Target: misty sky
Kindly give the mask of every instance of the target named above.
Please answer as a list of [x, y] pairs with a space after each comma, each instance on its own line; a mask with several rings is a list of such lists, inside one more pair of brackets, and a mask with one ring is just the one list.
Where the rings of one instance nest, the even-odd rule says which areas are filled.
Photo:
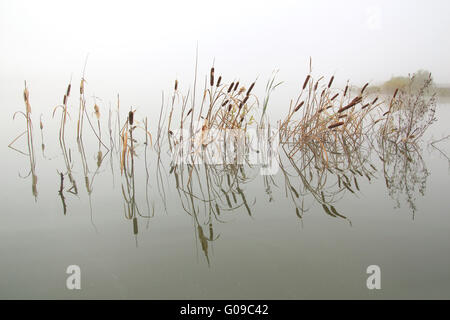
[[195, 58], [195, 49], [198, 41], [200, 66], [203, 75], [215, 59], [216, 69], [231, 77], [243, 77], [250, 81], [259, 76], [265, 82], [273, 69], [280, 69], [281, 78], [297, 85], [302, 82], [308, 69], [308, 58], [312, 56], [314, 72], [329, 75], [334, 74], [341, 83], [349, 79], [358, 86], [368, 81], [374, 83], [385, 80], [394, 75], [405, 75], [421, 68], [431, 70], [437, 83], [450, 83], [450, 36], [449, 1], [264, 1], [130, 1], [10, 1], [0, 0], [0, 84], [23, 86], [23, 79], [41, 83], [60, 83], [63, 89], [71, 76], [78, 79], [83, 68], [85, 57], [89, 53], [88, 72], [90, 79], [116, 90], [125, 90], [129, 87], [143, 88], [151, 86], [156, 94], [169, 86], [175, 78], [192, 77]]

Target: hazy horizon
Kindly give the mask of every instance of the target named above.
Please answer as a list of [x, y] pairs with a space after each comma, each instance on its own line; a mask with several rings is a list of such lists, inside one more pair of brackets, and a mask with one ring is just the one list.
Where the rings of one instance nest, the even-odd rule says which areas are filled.
[[420, 69], [430, 70], [437, 84], [450, 84], [450, 41], [444, 30], [449, 30], [450, 22], [446, 16], [450, 6], [447, 1], [348, 1], [344, 2], [330, 1], [301, 2], [291, 1], [231, 1], [223, 2], [197, 1], [169, 1], [150, 3], [133, 1], [121, 2], [106, 2], [6, 1], [0, 0], [0, 53], [0, 92], [3, 104], [12, 110], [18, 108], [24, 79], [29, 83], [33, 103], [44, 107], [58, 104], [70, 78], [77, 83], [81, 76], [86, 56], [89, 56], [86, 72], [89, 88], [106, 101], [114, 101], [116, 93], [123, 93], [125, 105], [157, 104], [163, 91], [172, 90], [174, 78], [179, 79], [181, 89], [186, 90], [192, 87], [197, 43], [199, 50], [199, 68], [200, 86], [213, 61], [217, 71], [226, 80], [239, 78], [242, 83], [248, 83], [259, 77], [255, 91], [261, 93], [273, 70], [279, 69], [278, 79], [285, 82], [274, 98], [276, 103], [286, 105], [298, 89], [309, 69], [309, 57], [312, 57], [314, 75], [335, 76], [335, 85], [342, 85], [348, 80], [359, 87], [365, 83], [378, 84], [394, 76], [405, 76]]

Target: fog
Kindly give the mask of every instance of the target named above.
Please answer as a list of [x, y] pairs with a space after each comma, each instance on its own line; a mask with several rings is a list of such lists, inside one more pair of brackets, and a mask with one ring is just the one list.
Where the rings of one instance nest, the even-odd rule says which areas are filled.
[[448, 37], [450, 4], [446, 1], [229, 1], [162, 1], [154, 2], [122, 1], [1, 1], [0, 14], [0, 89], [3, 104], [13, 103], [20, 94], [25, 79], [29, 82], [31, 91], [40, 102], [50, 104], [61, 99], [64, 89], [71, 77], [78, 82], [88, 54], [87, 78], [96, 95], [109, 98], [120, 92], [131, 98], [129, 103], [141, 103], [137, 97], [145, 92], [147, 98], [159, 99], [161, 90], [170, 90], [175, 78], [181, 79], [182, 88], [187, 89], [192, 81], [194, 72], [196, 48], [198, 43], [199, 75], [204, 75], [214, 61], [217, 72], [223, 74], [224, 78], [239, 78], [248, 82], [258, 78], [264, 85], [273, 70], [280, 69], [279, 78], [287, 84], [279, 90], [291, 93], [303, 80], [309, 66], [311, 56], [315, 74], [336, 75], [336, 83], [343, 83], [349, 79], [358, 86], [368, 81], [375, 83], [388, 79], [393, 75], [406, 75], [419, 69], [431, 70], [437, 83], [450, 83], [450, 41]]

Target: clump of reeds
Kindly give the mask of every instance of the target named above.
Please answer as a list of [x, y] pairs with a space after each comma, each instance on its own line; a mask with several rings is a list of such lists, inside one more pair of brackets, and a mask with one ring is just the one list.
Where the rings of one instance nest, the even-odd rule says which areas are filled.
[[[24, 116], [26, 120], [26, 130], [15, 138], [9, 145], [9, 147], [29, 157], [30, 167], [30, 171], [32, 175], [32, 192], [36, 200], [37, 198], [37, 178], [35, 169], [36, 165], [34, 148], [33, 137], [33, 127], [31, 115], [32, 112], [28, 88], [25, 80], [25, 87], [23, 92], [23, 96], [25, 105], [25, 112], [19, 111], [15, 112], [12, 119], [15, 119], [16, 115], [20, 114]], [[21, 137], [26, 134], [27, 140], [27, 153], [13, 147], [13, 144]]]

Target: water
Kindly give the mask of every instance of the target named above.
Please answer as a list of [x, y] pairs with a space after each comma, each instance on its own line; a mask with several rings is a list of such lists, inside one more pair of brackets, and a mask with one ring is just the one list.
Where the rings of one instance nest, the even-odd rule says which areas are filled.
[[[429, 128], [415, 152], [411, 154], [410, 169], [404, 172], [405, 159], [400, 157], [396, 167], [385, 168], [392, 180], [391, 188], [387, 188], [380, 159], [368, 147], [360, 155], [367, 171], [347, 175], [350, 189], [337, 187], [336, 172], [328, 173], [327, 180], [316, 195], [313, 190], [304, 190], [305, 182], [296, 175], [283, 174], [282, 169], [272, 178], [260, 175], [258, 167], [229, 168], [228, 174], [239, 179], [230, 192], [223, 192], [219, 186], [229, 186], [223, 169], [200, 166], [193, 174], [193, 197], [178, 187], [166, 153], [159, 163], [155, 150], [142, 144], [145, 138], [141, 131], [136, 138], [139, 142], [135, 159], [135, 202], [139, 211], [136, 221], [127, 218], [127, 205], [132, 204], [132, 189], [128, 192], [125, 174], [121, 175], [119, 152], [102, 149], [86, 124], [84, 145], [85, 160], [75, 138], [75, 111], [67, 127], [66, 150], [69, 168], [65, 163], [58, 137], [58, 110], [55, 119], [45, 118], [42, 141], [38, 117], [34, 114], [34, 140], [37, 182], [34, 190], [29, 158], [7, 147], [10, 141], [26, 127], [24, 119], [7, 122], [2, 140], [2, 210], [0, 218], [0, 298], [33, 298], [218, 299], [329, 299], [429, 298], [450, 299], [450, 236], [449, 161], [427, 142], [448, 135], [449, 104], [444, 101], [436, 108], [438, 121]], [[66, 290], [66, 267], [74, 264], [80, 266], [82, 274], [81, 290]], [[381, 267], [381, 290], [368, 290], [366, 268], [374, 264]], [[346, 218], [328, 215], [321, 203], [321, 189], [338, 213]], [[449, 155], [449, 139], [435, 145]], [[187, 165], [177, 173], [187, 181], [189, 174]], [[109, 142], [107, 126], [102, 128], [103, 140]], [[295, 203], [306, 210], [300, 220]], [[26, 150], [26, 139], [14, 145]], [[64, 173], [62, 194], [60, 173]], [[69, 175], [69, 170], [76, 185], [75, 189]], [[299, 193], [298, 199], [291, 186]]]

